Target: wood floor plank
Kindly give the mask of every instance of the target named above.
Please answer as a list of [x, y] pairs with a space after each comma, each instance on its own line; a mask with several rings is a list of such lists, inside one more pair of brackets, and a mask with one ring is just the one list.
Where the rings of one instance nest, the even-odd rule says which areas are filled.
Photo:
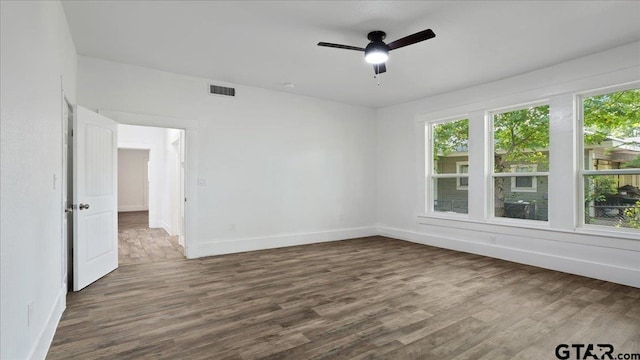
[[[68, 294], [67, 308], [60, 322], [47, 359], [431, 359], [514, 359], [555, 358], [554, 349], [560, 343], [611, 342], [618, 352], [640, 353], [640, 289], [499, 260], [380, 237], [365, 238], [188, 260], [166, 258], [165, 245], [151, 246], [144, 252], [152, 260], [127, 263], [80, 292]], [[153, 239], [161, 235], [139, 232], [135, 240]]]
[[133, 212], [118, 212], [118, 256], [120, 265], [143, 262], [162, 261], [178, 259], [184, 259], [183, 248], [178, 242], [178, 236], [170, 236], [163, 228], [149, 228], [149, 215], [148, 211], [137, 211]]

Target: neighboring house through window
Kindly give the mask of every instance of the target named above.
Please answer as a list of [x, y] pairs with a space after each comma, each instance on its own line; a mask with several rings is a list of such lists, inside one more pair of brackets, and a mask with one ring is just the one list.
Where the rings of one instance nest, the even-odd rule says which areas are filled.
[[[537, 180], [535, 176], [518, 176], [516, 177], [511, 177], [511, 192], [537, 192]], [[537, 164], [529, 165], [520, 164], [516, 165], [511, 165], [511, 173], [529, 173], [537, 171]]]
[[[457, 174], [468, 174], [469, 164], [468, 161], [458, 161], [460, 162], [456, 162], [456, 164]], [[456, 186], [457, 190], [467, 190], [468, 188], [469, 180], [468, 175], [466, 176], [468, 177], [457, 177], [457, 182]]]

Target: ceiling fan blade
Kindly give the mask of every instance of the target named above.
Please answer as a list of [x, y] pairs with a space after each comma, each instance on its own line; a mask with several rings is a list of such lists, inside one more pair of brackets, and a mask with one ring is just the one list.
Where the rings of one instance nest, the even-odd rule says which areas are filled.
[[380, 63], [382, 64], [375, 64], [373, 65], [374, 71], [376, 75], [378, 74], [385, 73], [386, 71], [386, 64], [384, 63]]
[[406, 46], [426, 40], [433, 38], [437, 35], [430, 29], [428, 29], [419, 32], [399, 39], [394, 41], [387, 44], [390, 50], [392, 50]]
[[320, 46], [337, 48], [351, 50], [362, 51], [366, 50], [364, 48], [346, 45], [336, 44], [334, 43], [320, 42], [316, 45]]

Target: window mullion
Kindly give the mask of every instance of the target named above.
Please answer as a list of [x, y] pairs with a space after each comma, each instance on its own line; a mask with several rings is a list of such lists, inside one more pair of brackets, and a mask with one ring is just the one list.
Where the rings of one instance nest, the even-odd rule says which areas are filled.
[[469, 147], [471, 150], [469, 153], [469, 163], [468, 174], [469, 178], [468, 191], [469, 197], [468, 204], [469, 208], [468, 213], [470, 219], [480, 221], [484, 220], [486, 216], [488, 196], [487, 189], [488, 179], [487, 174], [487, 170], [489, 166], [487, 163], [488, 159], [486, 152], [488, 142], [486, 128], [485, 111], [477, 111], [469, 114]]

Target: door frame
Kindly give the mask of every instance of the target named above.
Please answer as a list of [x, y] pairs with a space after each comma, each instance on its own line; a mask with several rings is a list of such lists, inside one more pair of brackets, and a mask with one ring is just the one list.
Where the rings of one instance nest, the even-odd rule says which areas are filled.
[[[66, 292], [72, 290], [73, 278], [73, 237], [74, 233], [73, 226], [73, 213], [67, 213], [67, 207], [73, 204], [73, 189], [68, 188], [69, 184], [73, 185], [73, 173], [69, 174], [69, 166], [73, 166], [73, 161], [68, 160], [73, 157], [73, 138], [74, 120], [76, 112], [75, 106], [69, 99], [64, 89], [61, 89], [61, 143], [62, 147], [61, 152], [62, 157], [60, 183], [61, 201], [61, 269], [61, 285]], [[65, 107], [69, 109], [69, 112], [65, 118]], [[71, 198], [71, 204], [67, 204], [68, 198]]]
[[182, 189], [184, 193], [183, 209], [184, 213], [183, 227], [184, 245], [184, 254], [187, 259], [196, 258], [198, 253], [196, 246], [189, 241], [195, 238], [197, 226], [197, 146], [198, 121], [193, 120], [147, 114], [132, 113], [113, 110], [98, 109], [98, 113], [115, 121], [119, 124], [127, 125], [146, 126], [184, 130], [184, 179]]

